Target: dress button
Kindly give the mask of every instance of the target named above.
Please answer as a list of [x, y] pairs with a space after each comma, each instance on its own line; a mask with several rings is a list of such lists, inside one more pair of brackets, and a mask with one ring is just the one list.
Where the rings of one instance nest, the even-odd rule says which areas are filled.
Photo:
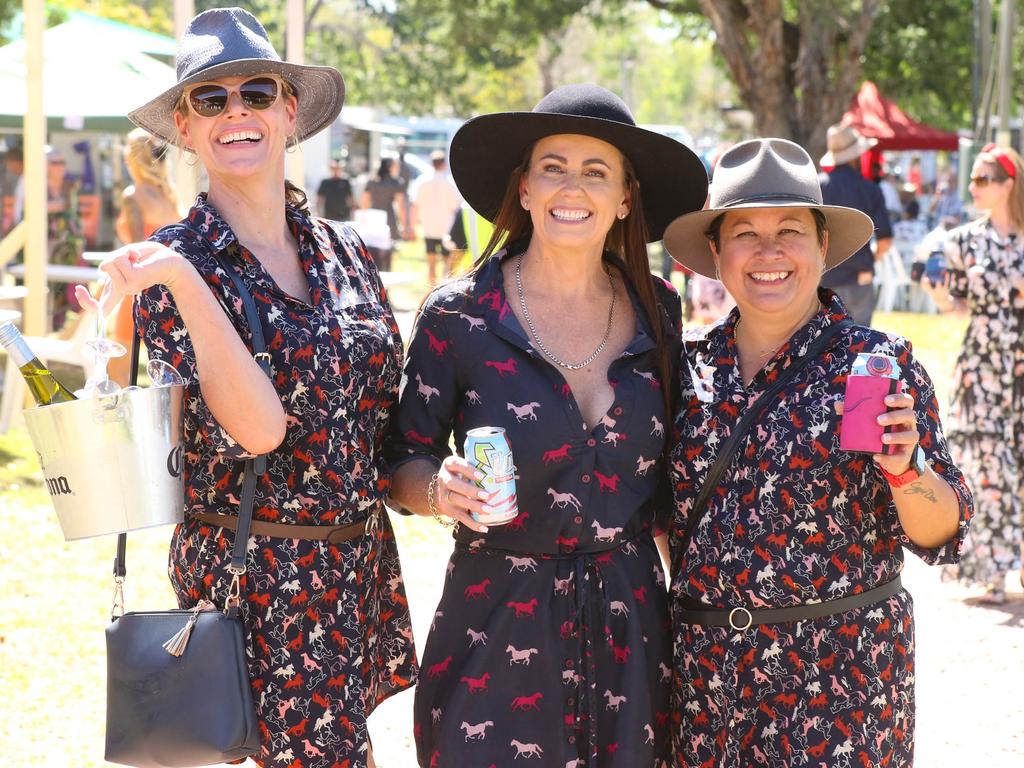
[[596, 439], [592, 438], [591, 438], [587, 440], [587, 445], [590, 447], [595, 447], [597, 443]]
[[566, 668], [570, 669], [573, 668], [574, 664], [574, 660], [572, 659], [567, 659], [566, 658], [565, 663]]
[[621, 407], [616, 407], [612, 413], [616, 416], [621, 416], [623, 413], [623, 408]]
[[566, 701], [567, 705], [571, 707], [576, 705], [575, 704], [575, 700], [573, 697], [569, 697]]
[[574, 735], [570, 735], [567, 740], [570, 745], [571, 745], [575, 744], [575, 740], [576, 740]]
[[590, 483], [591, 481], [591, 475], [588, 473], [584, 473], [581, 477], [581, 481], [584, 483]]
[[573, 518], [574, 523], [578, 525], [582, 524], [583, 520], [582, 516], [578, 515]]

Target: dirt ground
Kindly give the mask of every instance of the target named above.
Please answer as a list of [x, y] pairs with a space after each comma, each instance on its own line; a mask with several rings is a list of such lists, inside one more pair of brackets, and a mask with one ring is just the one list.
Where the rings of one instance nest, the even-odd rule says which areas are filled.
[[[981, 593], [954, 583], [941, 583], [939, 569], [926, 566], [909, 553], [903, 580], [914, 598], [917, 636], [917, 704], [918, 720], [915, 765], [919, 768], [962, 768], [969, 765], [990, 768], [1021, 768], [1024, 764], [1024, 593], [1014, 579], [1008, 580], [1008, 601], [1000, 608], [980, 605], [974, 597]], [[440, 592], [446, 562], [451, 549], [447, 534], [427, 519], [396, 519], [395, 526], [400, 546], [415, 528], [436, 526], [436, 545], [425, 546], [419, 532], [417, 546], [400, 548], [418, 648], [422, 649]], [[397, 695], [383, 704], [369, 720], [378, 768], [413, 768], [416, 764], [412, 737], [412, 691]]]

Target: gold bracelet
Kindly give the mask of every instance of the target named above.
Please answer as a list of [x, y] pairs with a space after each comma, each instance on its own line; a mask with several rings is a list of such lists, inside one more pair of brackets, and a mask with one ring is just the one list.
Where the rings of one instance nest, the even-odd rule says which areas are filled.
[[451, 528], [457, 524], [456, 520], [441, 516], [438, 510], [436, 500], [436, 494], [438, 482], [438, 473], [434, 473], [430, 479], [427, 492], [428, 508], [430, 513], [433, 517], [442, 527]]

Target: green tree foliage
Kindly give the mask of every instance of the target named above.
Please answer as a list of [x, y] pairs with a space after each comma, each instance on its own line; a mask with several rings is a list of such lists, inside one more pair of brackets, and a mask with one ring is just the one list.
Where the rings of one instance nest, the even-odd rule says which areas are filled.
[[970, 125], [972, 101], [972, 66], [974, 59], [973, 0], [891, 0], [878, 16], [865, 53], [864, 76], [875, 82], [883, 94], [897, 102], [902, 109], [915, 119], [946, 130], [956, 130]]

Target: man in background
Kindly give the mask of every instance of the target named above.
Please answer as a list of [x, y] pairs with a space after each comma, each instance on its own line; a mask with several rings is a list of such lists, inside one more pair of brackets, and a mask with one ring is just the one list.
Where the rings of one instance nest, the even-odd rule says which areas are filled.
[[823, 275], [822, 285], [835, 291], [840, 297], [855, 323], [870, 326], [875, 301], [873, 281], [876, 261], [882, 259], [892, 243], [893, 234], [883, 195], [877, 184], [864, 178], [860, 171], [860, 156], [878, 142], [862, 137], [853, 127], [834, 125], [828, 129], [826, 154], [820, 160], [821, 168], [832, 168], [823, 174], [821, 186], [824, 204], [852, 207], [865, 213], [872, 219], [875, 229], [875, 250], [872, 254], [870, 241], [848, 259]]
[[355, 206], [353, 191], [350, 181], [342, 176], [343, 166], [340, 160], [335, 159], [331, 161], [329, 166], [330, 176], [322, 180], [317, 191], [317, 209], [321, 217], [331, 220], [340, 221], [349, 221], [352, 217], [352, 212]]
[[436, 151], [431, 154], [432, 174], [415, 182], [410, 194], [412, 205], [411, 209], [413, 226], [420, 225], [425, 242], [427, 263], [428, 281], [431, 286], [436, 285], [436, 266], [439, 255], [444, 261], [444, 278], [451, 274], [452, 254], [444, 248], [443, 241], [448, 236], [461, 205], [461, 198], [455, 185], [447, 173], [446, 157], [444, 151]]
[[4, 158], [5, 169], [4, 180], [4, 195], [10, 194], [12, 198], [12, 206], [9, 217], [4, 217], [3, 226], [4, 231], [11, 229], [23, 218], [24, 198], [24, 166], [22, 150], [20, 146], [13, 146], [8, 149]]

